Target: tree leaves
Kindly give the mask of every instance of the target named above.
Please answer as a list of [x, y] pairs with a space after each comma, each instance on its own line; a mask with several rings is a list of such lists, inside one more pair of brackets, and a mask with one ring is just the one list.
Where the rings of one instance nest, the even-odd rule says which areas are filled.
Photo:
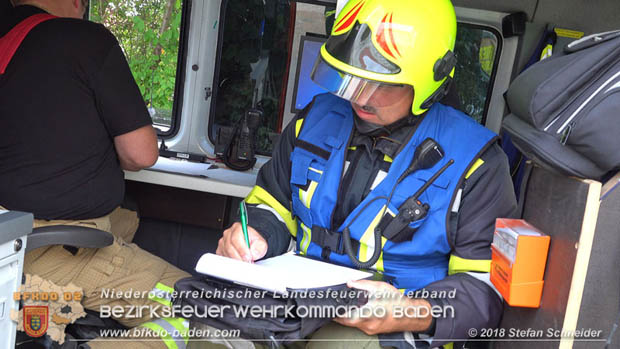
[[[182, 0], [171, 1], [167, 0], [91, 0], [91, 20], [104, 24], [117, 38], [125, 54], [134, 77], [139, 87], [146, 104], [154, 107], [160, 114], [164, 114], [169, 123], [174, 97], [182, 11]], [[165, 14], [169, 14], [170, 18], [166, 21]], [[160, 28], [167, 22], [167, 28]], [[173, 8], [167, 11], [170, 4]]]

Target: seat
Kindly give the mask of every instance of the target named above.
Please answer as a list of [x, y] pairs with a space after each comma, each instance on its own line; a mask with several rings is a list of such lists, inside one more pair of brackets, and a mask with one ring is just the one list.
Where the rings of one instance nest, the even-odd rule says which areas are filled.
[[54, 245], [65, 245], [80, 248], [100, 248], [108, 246], [112, 244], [114, 239], [112, 235], [108, 232], [93, 228], [80, 226], [62, 225], [50, 226], [34, 228], [28, 238], [28, 242], [26, 246], [26, 252], [45, 246]]
[[[22, 271], [25, 252], [38, 248], [51, 245], [64, 245], [79, 248], [101, 248], [111, 245], [114, 240], [113, 235], [108, 232], [93, 228], [78, 226], [62, 225], [41, 227], [33, 229], [33, 214], [14, 211], [0, 211], [0, 276], [0, 330], [0, 348], [15, 348], [16, 323], [12, 321], [8, 315], [12, 309], [20, 309], [19, 301], [13, 301], [13, 292], [16, 292], [23, 281]], [[82, 337], [84, 333], [89, 333], [87, 329], [94, 326], [118, 328], [119, 324], [99, 319], [95, 312], [87, 312], [87, 316], [67, 328], [67, 332], [71, 338]], [[47, 336], [36, 338], [29, 337], [22, 332], [18, 332], [17, 348], [59, 348], [57, 344], [51, 342]], [[70, 347], [76, 347], [76, 342], [66, 341]]]

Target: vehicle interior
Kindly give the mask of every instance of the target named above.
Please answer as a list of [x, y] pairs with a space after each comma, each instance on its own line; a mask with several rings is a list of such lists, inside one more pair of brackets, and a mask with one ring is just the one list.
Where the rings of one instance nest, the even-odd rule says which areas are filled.
[[[119, 39], [157, 130], [160, 144], [160, 157], [155, 167], [136, 172], [125, 171], [126, 195], [123, 205], [139, 212], [141, 223], [133, 242], [195, 276], [194, 266], [202, 254], [215, 251], [223, 230], [237, 220], [239, 202], [252, 190], [259, 168], [267, 162], [280, 133], [294, 117], [320, 90], [308, 77], [319, 49], [328, 36], [335, 17], [346, 1], [236, 0], [144, 0], [141, 5], [125, 0], [90, 0], [88, 19], [105, 24]], [[588, 348], [620, 345], [620, 334], [613, 332], [620, 306], [620, 261], [620, 195], [614, 190], [618, 180], [614, 173], [599, 181], [579, 180], [535, 169], [524, 188], [517, 186], [523, 217], [552, 236], [541, 306], [535, 309], [506, 307], [501, 327], [545, 329], [553, 326], [563, 329], [600, 328], [606, 336], [596, 343], [584, 342], [572, 337], [553, 342], [485, 341], [476, 345], [499, 348], [534, 347]], [[552, 53], [560, 52], [566, 44], [583, 36], [620, 29], [620, 3], [616, 0], [585, 1], [581, 0], [453, 0], [458, 20], [456, 49], [457, 62], [452, 93], [457, 97], [458, 108], [491, 130], [502, 136], [502, 121], [509, 111], [504, 95], [511, 83], [529, 65], [546, 30], [558, 34]], [[32, 235], [33, 246], [58, 243], [76, 236], [62, 229]], [[138, 38], [158, 47], [159, 55], [131, 43]], [[11, 6], [8, 0], [0, 0], [0, 13]], [[0, 327], [0, 337], [6, 337], [9, 327]], [[104, 236], [94, 244], [107, 244]], [[523, 160], [512, 165], [515, 171]]]

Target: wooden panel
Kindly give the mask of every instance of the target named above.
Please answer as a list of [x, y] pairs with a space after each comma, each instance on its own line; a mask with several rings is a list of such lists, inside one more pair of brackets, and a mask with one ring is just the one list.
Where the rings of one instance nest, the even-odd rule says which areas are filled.
[[[605, 185], [602, 198], [591, 257], [588, 268], [588, 272], [579, 314], [577, 329], [587, 329], [600, 330], [599, 339], [605, 339], [609, 336], [611, 328], [620, 310], [620, 255], [620, 188], [613, 186], [618, 184], [619, 174]], [[575, 341], [573, 348], [590, 348], [596, 343]], [[620, 347], [620, 331], [615, 331], [611, 347], [616, 348]], [[603, 343], [595, 345], [603, 348]]]
[[[578, 313], [581, 292], [585, 278], [585, 270], [575, 269], [575, 260], [586, 258], [584, 263], [586, 268], [591, 248], [591, 244], [598, 211], [598, 199], [600, 195], [600, 183], [592, 181], [580, 180], [557, 175], [541, 168], [535, 167], [529, 180], [523, 216], [526, 220], [552, 237], [545, 273], [545, 284], [540, 308], [536, 309], [506, 307], [501, 327], [526, 330], [530, 328], [543, 331], [542, 339], [547, 339], [546, 332], [549, 328], [559, 330], [565, 326], [570, 325], [571, 321], [566, 322], [567, 304], [576, 304], [576, 309]], [[528, 348], [542, 348], [557, 347], [559, 342], [532, 341], [527, 344]], [[496, 348], [521, 348], [524, 342], [512, 341], [495, 343]], [[583, 275], [575, 278], [572, 276], [579, 273]], [[576, 284], [571, 293], [571, 286], [574, 282]]]
[[126, 181], [126, 191], [128, 196], [136, 202], [141, 217], [157, 219], [215, 229], [223, 229], [228, 223], [228, 213], [230, 209], [230, 198], [226, 196], [165, 186], [151, 184], [132, 181]]

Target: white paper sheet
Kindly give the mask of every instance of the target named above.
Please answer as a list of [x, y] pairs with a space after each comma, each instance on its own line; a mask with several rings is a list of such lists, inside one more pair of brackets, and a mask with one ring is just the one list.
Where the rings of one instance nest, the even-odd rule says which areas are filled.
[[196, 271], [243, 285], [287, 295], [287, 289], [309, 289], [320, 288], [344, 284], [351, 280], [365, 279], [371, 277], [371, 273], [319, 261], [289, 253], [254, 263], [248, 263], [208, 253], [202, 256], [196, 266]]

